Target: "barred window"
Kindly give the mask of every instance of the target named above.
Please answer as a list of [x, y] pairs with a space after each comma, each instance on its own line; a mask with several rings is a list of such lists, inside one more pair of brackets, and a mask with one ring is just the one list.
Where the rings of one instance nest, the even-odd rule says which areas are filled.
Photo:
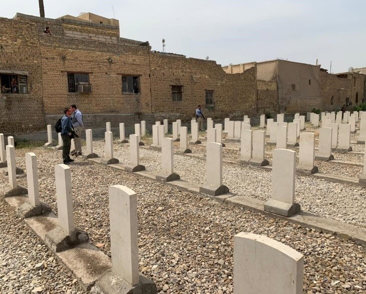
[[205, 90], [205, 97], [206, 105], [214, 105], [214, 101], [213, 97], [214, 91], [212, 90]]
[[140, 93], [140, 77], [138, 76], [125, 75], [127, 76], [122, 76], [122, 93], [125, 94], [136, 94]]
[[173, 85], [171, 86], [172, 96], [172, 100], [175, 101], [182, 101], [183, 91], [183, 86], [179, 85]]

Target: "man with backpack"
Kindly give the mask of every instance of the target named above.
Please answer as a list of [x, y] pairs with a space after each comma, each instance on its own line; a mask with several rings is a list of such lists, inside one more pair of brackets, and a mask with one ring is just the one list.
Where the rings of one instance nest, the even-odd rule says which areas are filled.
[[71, 119], [72, 109], [71, 107], [66, 107], [64, 110], [64, 115], [61, 119], [61, 135], [63, 143], [63, 162], [64, 164], [68, 164], [74, 161], [70, 157], [71, 140], [74, 136], [74, 132]]
[[203, 131], [204, 130], [203, 127], [203, 119], [205, 119], [204, 115], [203, 114], [201, 109], [201, 105], [198, 105], [196, 111], [195, 109], [195, 113], [196, 119], [198, 123], [198, 127], [199, 131]]

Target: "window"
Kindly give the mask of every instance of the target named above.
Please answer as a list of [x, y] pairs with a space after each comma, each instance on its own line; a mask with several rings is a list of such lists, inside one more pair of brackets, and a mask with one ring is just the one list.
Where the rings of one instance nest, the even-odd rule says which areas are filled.
[[332, 96], [330, 102], [331, 105], [335, 104], [334, 103], [334, 96]]
[[296, 89], [296, 85], [294, 84], [291, 85], [293, 91], [297, 90]]
[[68, 92], [85, 92], [80, 89], [83, 89], [82, 85], [83, 86], [88, 86], [90, 85], [89, 80], [89, 74], [87, 73], [68, 73]]
[[172, 100], [175, 101], [182, 101], [183, 87], [184, 86], [178, 85], [173, 85], [171, 86], [172, 96]]
[[28, 93], [27, 79], [27, 75], [6, 74], [0, 74], [1, 93], [17, 93], [24, 94]]
[[205, 90], [205, 97], [206, 105], [214, 105], [213, 94], [214, 91], [212, 90]]
[[140, 93], [140, 77], [138, 76], [122, 76], [122, 93], [125, 94], [136, 94]]
[[309, 84], [310, 86], [311, 84], [311, 80], [310, 78], [308, 82]]

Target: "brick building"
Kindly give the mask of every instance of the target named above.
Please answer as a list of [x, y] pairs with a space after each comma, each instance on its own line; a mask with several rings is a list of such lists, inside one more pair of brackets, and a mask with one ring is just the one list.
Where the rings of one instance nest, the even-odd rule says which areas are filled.
[[[182, 55], [152, 51], [149, 43], [121, 38], [118, 20], [106, 18], [86, 12], [78, 17], [67, 15], [57, 19], [50, 19], [18, 14], [12, 19], [0, 18], [0, 132], [13, 133], [44, 129], [46, 123], [54, 123], [60, 116], [64, 107], [74, 103], [83, 111], [87, 127], [104, 126], [105, 121], [111, 121], [115, 126], [119, 122], [133, 123], [141, 119], [145, 119], [150, 122], [163, 118], [174, 119], [178, 117], [188, 120], [192, 117], [197, 104], [203, 105], [205, 114], [214, 118], [229, 116], [235, 118], [247, 113], [251, 116], [264, 112], [288, 111], [286, 112], [305, 111], [312, 106], [324, 109], [331, 105], [330, 97], [334, 96], [334, 107], [341, 104], [344, 94], [338, 87], [346, 88], [346, 92], [352, 100], [355, 93], [348, 91], [355, 74], [345, 77], [330, 76], [318, 67], [307, 65], [302, 77], [307, 81], [307, 75], [311, 73], [312, 87], [318, 87], [310, 92], [297, 82], [293, 91], [290, 79], [299, 68], [291, 63], [280, 61], [233, 66], [230, 72], [213, 61], [188, 58]], [[358, 95], [364, 99], [365, 92], [357, 78]], [[303, 97], [311, 101], [304, 106]]]
[[229, 74], [234, 74], [243, 73], [254, 68], [256, 72], [256, 77], [258, 97], [258, 110], [261, 112], [271, 112], [271, 109], [275, 109], [279, 112], [305, 112], [310, 111], [314, 108], [324, 110], [339, 110], [344, 105], [350, 108], [361, 103], [366, 100], [366, 76], [358, 72], [351, 72], [336, 74], [330, 74], [319, 65], [314, 65], [282, 60], [270, 60], [272, 61], [246, 63], [235, 65], [231, 65], [223, 67], [224, 71]]

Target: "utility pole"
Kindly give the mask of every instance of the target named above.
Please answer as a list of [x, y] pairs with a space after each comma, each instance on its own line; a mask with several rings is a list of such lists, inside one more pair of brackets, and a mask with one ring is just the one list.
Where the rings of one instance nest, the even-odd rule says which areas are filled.
[[40, 17], [45, 18], [44, 2], [43, 0], [39, 0], [39, 7], [40, 13]]

